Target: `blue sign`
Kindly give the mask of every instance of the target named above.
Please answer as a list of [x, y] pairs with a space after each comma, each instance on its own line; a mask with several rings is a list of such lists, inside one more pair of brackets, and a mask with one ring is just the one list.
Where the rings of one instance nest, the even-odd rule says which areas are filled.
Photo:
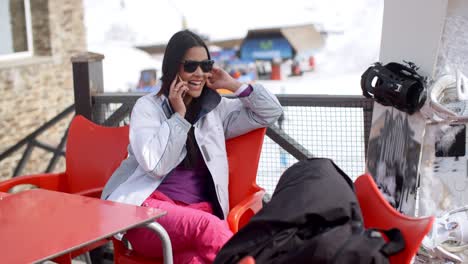
[[283, 59], [292, 58], [293, 54], [293, 48], [286, 39], [282, 38], [260, 38], [256, 39], [249, 39], [245, 40], [241, 47], [240, 53], [241, 59], [248, 60], [264, 60]]

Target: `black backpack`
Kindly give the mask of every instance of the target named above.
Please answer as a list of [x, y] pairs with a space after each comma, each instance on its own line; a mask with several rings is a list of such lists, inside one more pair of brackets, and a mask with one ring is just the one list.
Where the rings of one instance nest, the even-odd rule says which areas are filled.
[[[366, 230], [363, 226], [362, 216], [354, 191], [353, 184], [349, 177], [330, 160], [314, 158], [298, 162], [286, 170], [281, 177], [270, 201], [237, 233], [228, 241], [218, 254], [215, 260], [214, 264], [236, 263], [245, 256], [253, 256], [257, 264], [268, 263], [370, 263], [388, 263], [388, 257], [404, 249], [404, 241], [398, 229], [393, 229], [388, 231]], [[388, 237], [389, 243], [382, 238], [381, 231]]]

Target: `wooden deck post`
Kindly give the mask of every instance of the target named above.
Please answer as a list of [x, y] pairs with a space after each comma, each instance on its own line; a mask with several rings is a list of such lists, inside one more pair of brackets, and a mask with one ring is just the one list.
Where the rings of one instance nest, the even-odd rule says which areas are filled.
[[73, 83], [74, 87], [75, 109], [76, 114], [79, 114], [97, 123], [101, 123], [104, 119], [104, 111], [99, 111], [99, 109], [93, 109], [93, 103], [92, 96], [98, 93], [103, 93], [103, 72], [102, 61], [105, 57], [101, 54], [89, 52], [87, 52], [74, 55], [71, 59], [73, 67]]

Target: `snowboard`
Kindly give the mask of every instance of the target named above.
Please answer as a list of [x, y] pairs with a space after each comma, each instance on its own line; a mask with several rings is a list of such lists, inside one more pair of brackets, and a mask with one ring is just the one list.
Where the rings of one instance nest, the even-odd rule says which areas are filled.
[[422, 154], [422, 148], [426, 125], [426, 119], [419, 110], [426, 100], [425, 79], [417, 73], [417, 67], [410, 63], [403, 64], [392, 62], [385, 65], [376, 63], [364, 72], [361, 78], [361, 87], [364, 95], [374, 99], [372, 119], [367, 149], [366, 170], [374, 179], [381, 192], [390, 204], [399, 211], [404, 214], [413, 216], [415, 214], [419, 172]]
[[[419, 182], [426, 134], [427, 134], [426, 119], [420, 109], [411, 114], [400, 110], [391, 105], [385, 105], [375, 102], [374, 107], [367, 152], [366, 169], [372, 175], [382, 190], [386, 190], [389, 199], [394, 200], [393, 204], [400, 212], [412, 216], [417, 214], [418, 209], [417, 196], [417, 190]], [[384, 14], [382, 24], [382, 32], [379, 59], [382, 63], [410, 61], [417, 65], [419, 74], [432, 80], [437, 62], [441, 36], [444, 29], [444, 23], [447, 7], [447, 1], [439, 0], [430, 1], [418, 0], [411, 1], [399, 0], [384, 1]], [[393, 128], [395, 122], [399, 127]], [[393, 157], [389, 157], [389, 153], [393, 153]], [[425, 12], [418, 12], [423, 8]], [[382, 148], [385, 141], [386, 147]]]
[[372, 120], [369, 138], [366, 165], [366, 172], [372, 175], [377, 185], [390, 204], [399, 211], [407, 215], [414, 215], [415, 211], [419, 172], [422, 154], [422, 147], [425, 131], [425, 120], [421, 113], [417, 112], [410, 115], [391, 106], [386, 106], [374, 101]]

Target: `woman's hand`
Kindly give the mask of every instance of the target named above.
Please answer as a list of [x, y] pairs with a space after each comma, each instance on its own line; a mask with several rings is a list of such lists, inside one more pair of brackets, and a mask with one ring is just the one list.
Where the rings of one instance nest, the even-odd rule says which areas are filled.
[[234, 92], [243, 84], [238, 81], [229, 75], [227, 72], [220, 68], [216, 66], [214, 66], [211, 72], [211, 76], [208, 77], [207, 82], [207, 86], [212, 89], [216, 90], [217, 89], [227, 89], [233, 92]]
[[177, 74], [175, 78], [171, 84], [168, 98], [174, 111], [179, 113], [182, 117], [185, 117], [186, 111], [186, 107], [183, 100], [183, 96], [188, 90], [187, 84], [184, 80], [183, 82]]

